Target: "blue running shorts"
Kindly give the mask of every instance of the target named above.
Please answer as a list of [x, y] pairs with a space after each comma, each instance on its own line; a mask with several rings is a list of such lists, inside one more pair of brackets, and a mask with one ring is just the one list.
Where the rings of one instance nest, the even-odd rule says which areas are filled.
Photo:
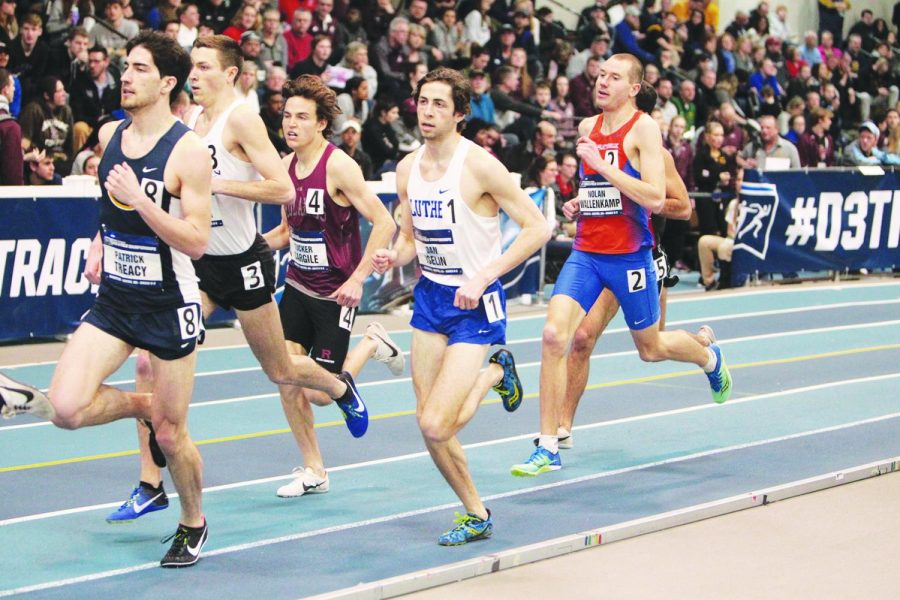
[[[506, 314], [505, 293], [499, 281], [493, 282], [485, 291], [478, 308], [471, 310], [463, 310], [453, 306], [457, 287], [441, 285], [422, 275], [414, 290], [414, 308], [411, 326], [422, 331], [442, 334], [448, 337], [448, 345], [463, 343], [486, 345], [505, 344]], [[493, 322], [489, 319], [485, 304], [485, 298], [493, 304], [489, 308], [493, 318]]]
[[577, 301], [587, 314], [604, 288], [609, 288], [620, 304], [628, 326], [631, 330], [640, 330], [650, 326], [658, 321], [660, 313], [656, 268], [652, 259], [651, 250], [647, 248], [633, 253], [613, 255], [586, 252], [573, 249], [562, 269], [555, 284], [553, 295], [566, 295]]

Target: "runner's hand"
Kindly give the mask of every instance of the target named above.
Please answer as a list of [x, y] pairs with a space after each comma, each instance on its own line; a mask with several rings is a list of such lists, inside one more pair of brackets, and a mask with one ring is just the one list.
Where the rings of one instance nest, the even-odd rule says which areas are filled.
[[97, 243], [92, 243], [90, 247], [83, 273], [86, 279], [93, 285], [99, 285], [101, 281], [102, 269], [102, 246]]
[[352, 277], [328, 297], [335, 299], [339, 305], [347, 307], [355, 307], [359, 305], [362, 295], [363, 283]]
[[458, 288], [454, 300], [454, 306], [463, 310], [470, 310], [478, 308], [482, 297], [489, 282], [485, 281], [482, 276], [477, 276]]
[[123, 203], [134, 208], [138, 208], [140, 204], [147, 202], [151, 202], [144, 193], [141, 188], [135, 173], [127, 163], [123, 163], [114, 166], [108, 174], [104, 185], [107, 190], [118, 202]]
[[564, 203], [563, 208], [563, 213], [569, 220], [573, 221], [577, 220], [580, 216], [580, 205], [577, 197], [569, 200]]
[[397, 259], [397, 250], [385, 249], [376, 250], [372, 257], [374, 271], [379, 274], [382, 274], [389, 270], [393, 266]]

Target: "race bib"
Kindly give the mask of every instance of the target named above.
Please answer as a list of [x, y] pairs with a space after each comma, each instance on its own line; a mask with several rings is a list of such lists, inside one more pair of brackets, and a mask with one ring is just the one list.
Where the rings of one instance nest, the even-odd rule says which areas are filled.
[[329, 265], [324, 232], [315, 232], [305, 231], [292, 233], [290, 241], [291, 261], [294, 266], [305, 271], [321, 271], [329, 269]]
[[103, 233], [103, 277], [122, 284], [151, 288], [158, 288], [162, 286], [163, 278], [162, 262], [159, 251], [159, 242], [155, 237], [131, 235], [109, 230]]
[[222, 212], [219, 203], [219, 199], [217, 194], [213, 194], [211, 204], [211, 226], [215, 228], [224, 226], [224, 222], [222, 216]]
[[418, 259], [420, 267], [423, 271], [439, 275], [458, 275], [464, 273], [455, 247], [453, 233], [451, 229], [429, 230], [416, 229], [414, 231]]
[[578, 194], [579, 206], [581, 215], [587, 217], [605, 217], [623, 214], [621, 191], [605, 180], [596, 180], [584, 178], [581, 183]]
[[493, 291], [484, 295], [482, 298], [485, 308], [486, 315], [489, 323], [493, 323], [501, 320], [505, 318], [505, 314], [499, 292]]

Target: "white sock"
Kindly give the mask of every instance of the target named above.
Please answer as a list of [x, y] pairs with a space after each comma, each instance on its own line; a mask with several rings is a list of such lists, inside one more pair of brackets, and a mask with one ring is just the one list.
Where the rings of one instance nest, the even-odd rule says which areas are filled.
[[539, 435], [539, 445], [546, 449], [549, 453], [555, 454], [559, 452], [558, 441], [558, 436], [551, 436]]
[[710, 373], [714, 371], [716, 367], [717, 362], [717, 358], [715, 354], [711, 349], [707, 347], [706, 350], [709, 357], [707, 362], [703, 369], [705, 373]]

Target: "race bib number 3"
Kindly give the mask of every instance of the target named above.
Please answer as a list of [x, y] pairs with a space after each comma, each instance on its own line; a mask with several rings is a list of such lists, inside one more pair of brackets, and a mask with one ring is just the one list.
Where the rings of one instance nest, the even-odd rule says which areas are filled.
[[294, 266], [305, 271], [323, 271], [329, 269], [329, 264], [324, 232], [299, 232], [292, 234], [290, 239], [291, 259]]
[[104, 277], [117, 282], [129, 285], [157, 288], [161, 287], [163, 279], [162, 261], [159, 252], [158, 240], [152, 237], [128, 235], [113, 231], [106, 231], [103, 236], [103, 263]]
[[244, 289], [248, 290], [261, 289], [264, 285], [264, 279], [262, 271], [262, 267], [260, 261], [257, 261], [247, 266], [241, 267], [241, 271], [244, 283]]
[[488, 322], [493, 323], [501, 320], [505, 318], [505, 314], [499, 292], [494, 291], [484, 295], [482, 298], [484, 304]]

